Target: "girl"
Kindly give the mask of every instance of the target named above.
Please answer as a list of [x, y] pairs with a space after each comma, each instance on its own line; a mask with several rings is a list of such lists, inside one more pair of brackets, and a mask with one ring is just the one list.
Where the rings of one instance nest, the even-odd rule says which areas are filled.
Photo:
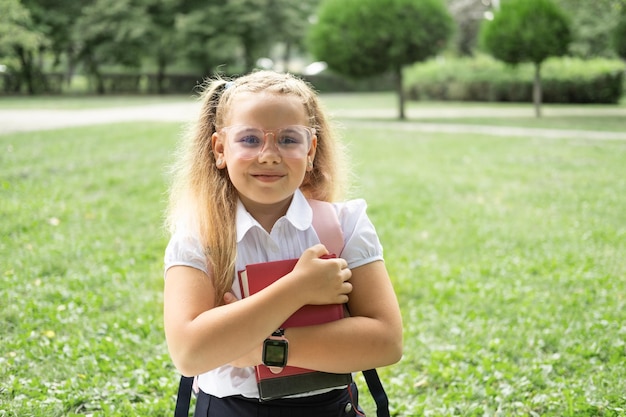
[[[311, 226], [312, 211], [306, 199], [332, 201], [339, 197], [342, 188], [339, 173], [341, 166], [337, 143], [313, 90], [304, 82], [288, 74], [260, 71], [227, 82], [221, 79], [214, 80], [203, 93], [201, 114], [195, 128], [190, 132], [175, 169], [168, 213], [168, 225], [172, 233], [165, 255], [164, 324], [169, 351], [175, 365], [183, 375], [198, 375], [199, 395], [194, 416], [233, 416], [281, 415], [314, 416], [357, 415], [358, 409], [350, 404], [353, 387], [343, 387], [260, 403], [254, 367], [263, 362], [262, 344], [282, 323], [303, 305], [348, 303], [350, 317], [322, 325], [285, 329], [284, 336], [288, 341], [287, 365], [334, 373], [348, 373], [392, 364], [400, 360], [402, 348], [402, 326], [398, 303], [383, 261], [381, 245], [366, 212], [365, 201], [357, 200], [334, 204], [344, 236], [345, 248], [335, 259], [320, 259], [328, 253]], [[236, 273], [250, 264], [292, 258], [300, 258], [293, 271], [257, 294], [241, 299]]]

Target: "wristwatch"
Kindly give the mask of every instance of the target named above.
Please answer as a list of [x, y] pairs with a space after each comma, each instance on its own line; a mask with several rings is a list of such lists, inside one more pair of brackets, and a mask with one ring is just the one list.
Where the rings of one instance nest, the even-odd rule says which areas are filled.
[[288, 358], [288, 341], [284, 335], [284, 329], [281, 328], [277, 330], [269, 337], [264, 341], [262, 358], [263, 364], [269, 367], [270, 371], [276, 374], [282, 372], [283, 368], [286, 366]]

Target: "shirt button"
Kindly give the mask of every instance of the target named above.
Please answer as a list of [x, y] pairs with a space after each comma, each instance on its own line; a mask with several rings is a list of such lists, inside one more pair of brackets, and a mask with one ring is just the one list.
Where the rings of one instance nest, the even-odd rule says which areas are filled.
[[351, 412], [353, 407], [351, 403], [347, 403], [344, 409], [344, 412], [347, 414]]

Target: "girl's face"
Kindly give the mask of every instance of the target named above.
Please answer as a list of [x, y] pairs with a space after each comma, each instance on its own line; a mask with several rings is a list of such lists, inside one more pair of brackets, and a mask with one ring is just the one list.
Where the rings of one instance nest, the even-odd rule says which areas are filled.
[[[214, 133], [212, 137], [214, 153], [219, 169], [225, 168], [245, 207], [253, 214], [258, 210], [265, 211], [273, 206], [282, 211], [286, 208], [294, 193], [300, 186], [315, 154], [317, 139], [314, 135], [303, 135], [311, 140], [302, 152], [295, 152], [291, 150], [293, 140], [297, 135], [278, 133], [277, 129], [293, 126], [308, 126], [308, 118], [301, 100], [295, 96], [264, 93], [245, 93], [237, 93], [230, 102], [231, 109], [225, 120], [225, 126], [238, 126], [219, 133]], [[254, 157], [242, 156], [240, 138], [247, 147], [252, 138], [231, 132], [242, 131], [241, 126], [260, 129], [270, 133], [253, 136], [266, 143], [260, 147], [260, 152]], [[309, 133], [300, 129], [300, 133]]]

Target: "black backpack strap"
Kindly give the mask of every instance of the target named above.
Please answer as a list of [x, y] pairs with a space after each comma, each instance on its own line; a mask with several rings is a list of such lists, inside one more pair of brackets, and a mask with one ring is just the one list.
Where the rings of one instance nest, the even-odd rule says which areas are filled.
[[192, 388], [194, 377], [189, 377], [181, 376], [178, 392], [174, 417], [188, 417], [191, 399], [192, 392]]
[[364, 370], [363, 374], [370, 392], [375, 401], [377, 410], [376, 411], [377, 417], [390, 417], [389, 408], [389, 403], [387, 395], [383, 387], [379, 377], [376, 369]]

